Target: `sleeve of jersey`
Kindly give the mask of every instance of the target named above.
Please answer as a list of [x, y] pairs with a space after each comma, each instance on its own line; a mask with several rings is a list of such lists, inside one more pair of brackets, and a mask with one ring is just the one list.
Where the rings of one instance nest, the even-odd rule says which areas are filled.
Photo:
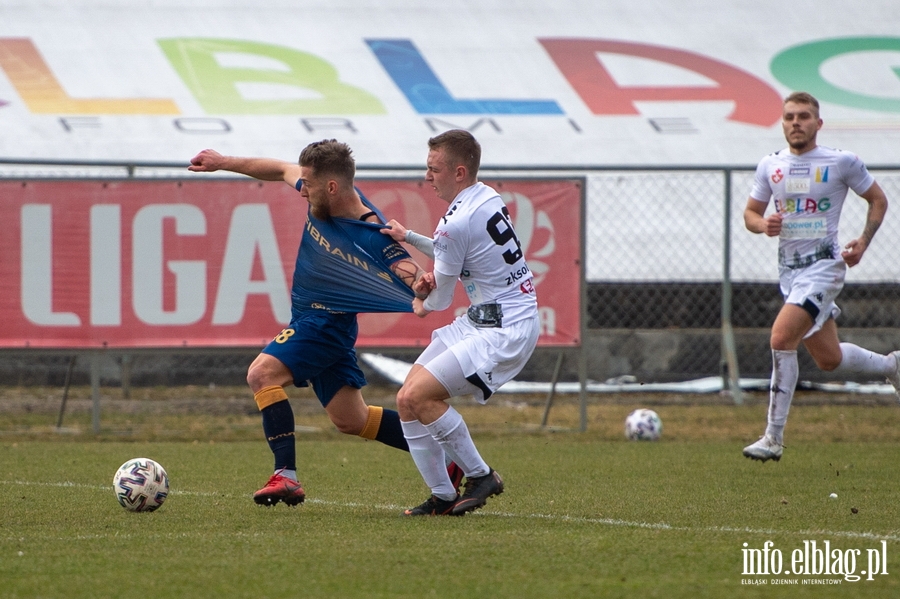
[[773, 194], [767, 178], [767, 159], [763, 159], [758, 165], [755, 173], [753, 186], [749, 195], [754, 199], [763, 202], [768, 202]]
[[387, 236], [380, 233], [380, 226], [362, 222], [339, 219], [324, 221], [310, 219], [303, 240], [298, 268], [302, 268], [299, 289], [295, 286], [295, 299], [303, 305], [318, 303], [331, 310], [356, 313], [375, 312], [412, 312], [411, 302], [414, 296], [413, 291], [391, 271], [390, 266], [397, 261], [410, 257], [404, 248]]
[[435, 272], [436, 287], [428, 296], [423, 303], [423, 307], [429, 311], [443, 311], [451, 306], [454, 294], [455, 286], [458, 277]]
[[842, 156], [842, 169], [846, 174], [846, 184], [858, 195], [865, 193], [872, 185], [875, 181], [874, 177], [870, 174], [862, 160], [858, 156], [848, 153]]
[[449, 223], [442, 226], [438, 226], [435, 232], [434, 249], [434, 270], [448, 276], [458, 277], [462, 271], [465, 260], [465, 255], [468, 243], [467, 231], [461, 227], [453, 226], [455, 223]]

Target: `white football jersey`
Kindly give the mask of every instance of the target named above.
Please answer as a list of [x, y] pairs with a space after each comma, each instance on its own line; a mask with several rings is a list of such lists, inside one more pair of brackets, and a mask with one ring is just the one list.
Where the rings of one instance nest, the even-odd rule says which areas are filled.
[[763, 158], [757, 168], [750, 198], [767, 203], [773, 197], [775, 210], [783, 216], [779, 247], [779, 263], [781, 267], [791, 269], [802, 268], [821, 259], [839, 259], [841, 250], [838, 240], [838, 227], [842, 208], [849, 188], [858, 194], [865, 193], [875, 181], [860, 159], [853, 153], [821, 146], [800, 155], [794, 155], [787, 148]]
[[478, 182], [459, 193], [439, 222], [434, 233], [434, 270], [445, 275], [459, 277], [471, 304], [497, 303], [502, 306], [504, 324], [536, 316], [537, 306], [532, 274], [525, 260], [523, 251], [512, 225], [508, 210], [498, 193], [490, 187]]

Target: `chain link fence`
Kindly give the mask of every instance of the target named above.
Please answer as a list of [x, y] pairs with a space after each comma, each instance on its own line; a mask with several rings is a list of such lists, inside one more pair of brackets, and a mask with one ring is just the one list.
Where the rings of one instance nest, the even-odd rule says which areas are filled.
[[[753, 169], [639, 170], [591, 173], [588, 178], [586, 237], [587, 330], [595, 337], [607, 338], [608, 356], [589, 369], [612, 377], [630, 375], [642, 380], [676, 380], [720, 373], [722, 368], [721, 335], [725, 245], [730, 249], [731, 325], [735, 328], [741, 374], [765, 378], [769, 372], [768, 330], [782, 304], [777, 275], [777, 240], [746, 231], [742, 214], [752, 185]], [[876, 351], [886, 352], [900, 347], [900, 268], [895, 251], [900, 234], [900, 170], [871, 168], [873, 174], [894, 204], [861, 264], [848, 271], [847, 283], [838, 301], [843, 311], [838, 322], [842, 335]], [[862, 233], [868, 204], [850, 191], [842, 212], [841, 244]], [[808, 356], [801, 355], [801, 369], [812, 378], [820, 377]], [[730, 200], [729, 232], [726, 228], [726, 196]]]

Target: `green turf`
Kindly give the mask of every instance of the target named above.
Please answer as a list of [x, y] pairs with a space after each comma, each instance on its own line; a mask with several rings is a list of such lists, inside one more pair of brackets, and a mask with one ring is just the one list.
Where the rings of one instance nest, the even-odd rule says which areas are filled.
[[[332, 435], [301, 437], [297, 448], [308, 501], [298, 508], [254, 506], [249, 494], [263, 483], [272, 458], [261, 441], [209, 442], [54, 440], [0, 440], [0, 597], [188, 597], [419, 598], [772, 597], [900, 597], [900, 507], [898, 449], [894, 443], [811, 440], [788, 447], [781, 463], [753, 463], [739, 455], [743, 443], [732, 440], [683, 440], [672, 434], [659, 443], [633, 443], [592, 434], [556, 433], [513, 434], [475, 433], [480, 450], [505, 478], [507, 491], [481, 511], [462, 518], [400, 518], [401, 509], [418, 503], [428, 495], [407, 455], [372, 442]], [[879, 548], [887, 540], [887, 576], [830, 586], [772, 587], [773, 579], [821, 579], [815, 576], [743, 576], [742, 545], [757, 549], [771, 539], [790, 565], [790, 553], [811, 539], [844, 550], [861, 549], [857, 570], [865, 569], [866, 549]], [[130, 514], [117, 505], [110, 479], [122, 461], [136, 456], [152, 457], [167, 467], [172, 493], [159, 512]], [[763, 587], [741, 584], [751, 578], [771, 583]]]

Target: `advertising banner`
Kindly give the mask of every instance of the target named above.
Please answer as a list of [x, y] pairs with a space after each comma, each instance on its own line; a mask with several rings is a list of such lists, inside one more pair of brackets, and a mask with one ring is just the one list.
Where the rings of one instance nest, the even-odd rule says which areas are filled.
[[266, 2], [272, 14], [260, 14], [260, 3], [247, 0], [157, 0], [145, 3], [121, 0], [0, 0], [0, 158], [184, 162], [204, 146], [241, 156], [291, 156], [308, 143], [327, 137], [350, 139], [360, 165], [408, 167], [424, 160], [427, 138], [450, 128], [470, 129], [484, 145], [483, 166], [755, 165], [762, 157], [784, 146], [780, 119], [782, 98], [796, 90], [807, 90], [822, 102], [823, 144], [855, 151], [870, 164], [894, 164], [900, 131], [900, 84], [897, 76], [900, 18], [896, 0], [866, 0], [858, 9], [838, 0], [804, 0], [790, 6], [803, 16], [802, 27], [781, 26], [782, 0], [723, 3], [719, 0], [623, 0], [487, 2], [480, 0], [428, 4], [406, 0], [379, 0], [376, 10], [365, 3], [318, 0]]
[[[201, 179], [170, 181], [0, 181], [0, 219], [6, 223], [0, 242], [0, 320], [0, 348], [229, 347], [262, 346], [290, 321], [290, 284], [308, 206], [298, 193], [285, 185], [248, 180]], [[541, 345], [578, 345], [582, 184], [580, 180], [485, 181], [503, 194], [535, 280], [542, 319]], [[428, 236], [447, 206], [423, 182], [404, 180], [358, 181], [359, 189], [389, 217]], [[359, 347], [427, 345], [432, 330], [446, 323], [467, 305], [466, 294], [458, 287], [452, 308], [421, 319], [412, 314], [361, 314]], [[425, 269], [431, 266], [426, 256], [410, 250]]]

